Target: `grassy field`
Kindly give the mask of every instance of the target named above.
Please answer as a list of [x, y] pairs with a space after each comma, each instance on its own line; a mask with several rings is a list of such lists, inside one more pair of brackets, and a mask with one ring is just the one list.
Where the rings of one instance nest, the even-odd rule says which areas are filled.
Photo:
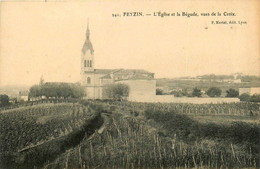
[[[16, 164], [23, 164], [16, 167], [55, 169], [88, 168], [88, 169], [97, 168], [259, 168], [259, 140], [260, 134], [259, 119], [259, 104], [243, 103], [213, 104], [202, 104], [198, 105], [190, 104], [176, 104], [116, 102], [95, 102], [81, 101], [80, 104], [64, 104], [60, 109], [82, 115], [79, 119], [87, 118], [82, 124], [84, 130], [76, 130], [72, 131], [70, 137], [54, 137], [52, 143], [44, 143], [36, 149], [33, 149], [24, 154], [20, 154], [16, 160]], [[64, 119], [66, 117], [55, 113], [52, 116], [48, 115], [42, 115], [34, 120], [36, 124], [45, 124], [53, 119]], [[40, 154], [43, 150], [49, 155], [57, 153], [54, 157], [47, 159]], [[30, 159], [38, 159], [39, 163], [30, 163]], [[32, 118], [29, 112], [24, 115]], [[254, 112], [252, 117], [249, 113], [250, 111]], [[72, 119], [77, 116], [68, 116]], [[19, 147], [14, 150], [21, 150]], [[86, 120], [92, 118], [92, 121]], [[68, 106], [65, 110], [64, 106]], [[68, 144], [72, 142], [76, 144]], [[52, 149], [60, 149], [55, 151]], [[12, 113], [13, 111], [4, 114]], [[45, 147], [51, 147], [51, 149]]]

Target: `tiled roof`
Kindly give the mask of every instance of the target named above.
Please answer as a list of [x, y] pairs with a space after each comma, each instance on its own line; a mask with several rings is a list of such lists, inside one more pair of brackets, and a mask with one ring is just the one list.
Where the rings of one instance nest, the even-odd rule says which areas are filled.
[[121, 70], [116, 72], [116, 73], [121, 74], [121, 73], [132, 74], [154, 74], [152, 73], [142, 69], [119, 69]]
[[118, 74], [122, 74], [120, 73], [125, 74], [155, 74], [142, 69], [94, 69], [95, 73], [106, 74], [114, 73]]
[[103, 74], [109, 74], [115, 71], [119, 70], [121, 69], [94, 69], [95, 74], [96, 73]]
[[[142, 69], [94, 69], [94, 72], [92, 73], [100, 74], [104, 74], [104, 76], [100, 78], [105, 79], [112, 79], [112, 78], [117, 81], [119, 80], [136, 79], [153, 79], [155, 74]], [[111, 77], [111, 74], [113, 74], [113, 77]], [[87, 71], [86, 73], [88, 73]]]

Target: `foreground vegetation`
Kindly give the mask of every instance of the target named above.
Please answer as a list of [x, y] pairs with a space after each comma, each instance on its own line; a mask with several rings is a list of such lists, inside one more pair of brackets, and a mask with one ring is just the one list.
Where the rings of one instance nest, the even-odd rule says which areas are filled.
[[[16, 164], [25, 164], [25, 160], [34, 159], [40, 163], [28, 163], [25, 168], [46, 168], [50, 169], [69, 168], [180, 168], [259, 168], [259, 139], [260, 135], [259, 118], [259, 104], [247, 103], [211, 104], [200, 104], [202, 105], [188, 104], [134, 103], [128, 102], [99, 102], [81, 101], [80, 104], [59, 104], [61, 110], [69, 109], [64, 112], [83, 112], [73, 114], [81, 114], [80, 119], [92, 119], [92, 123], [87, 120], [82, 122], [83, 128], [78, 127], [70, 137], [64, 137], [64, 139], [54, 138], [52, 144], [44, 143], [36, 149], [31, 149], [26, 156], [19, 154], [20, 163]], [[50, 158], [43, 158], [40, 153], [42, 150], [56, 155]], [[45, 120], [45, 114], [38, 120], [42, 123], [52, 120]], [[10, 113], [6, 112], [6, 116], [14, 114], [10, 109]], [[65, 115], [61, 117], [67, 117], [72, 118], [76, 116], [69, 116]], [[217, 119], [212, 121], [206, 121], [211, 118]], [[74, 142], [75, 144], [68, 146], [70, 142]], [[31, 117], [29, 112], [25, 117]], [[15, 151], [21, 150], [21, 148], [16, 148]], [[223, 122], [228, 117], [231, 119]], [[33, 111], [41, 114], [39, 109], [38, 111]], [[6, 150], [4, 146], [1, 152]], [[77, 141], [72, 141], [80, 137]], [[21, 157], [26, 158], [21, 161]], [[243, 122], [238, 119], [244, 119]], [[52, 149], [47, 148], [49, 145]], [[253, 111], [253, 115], [249, 114]]]
[[87, 123], [92, 119], [99, 116], [88, 108], [79, 104], [62, 103], [60, 104], [46, 104], [27, 107], [4, 111], [0, 114], [0, 133], [1, 147], [0, 155], [1, 159], [0, 164], [1, 168], [29, 168], [35, 165], [39, 165], [47, 160], [55, 157], [66, 149], [78, 144], [82, 136], [83, 139], [85, 131], [81, 132]]
[[[258, 143], [259, 133], [259, 127], [257, 123], [251, 123], [235, 122], [230, 124], [204, 123], [194, 120], [182, 112], [177, 109], [174, 110], [170, 107], [188, 107], [193, 111], [201, 105], [169, 104], [120, 103], [111, 103], [117, 107], [110, 116], [110, 119], [103, 132], [96, 132], [90, 139], [86, 139], [76, 147], [63, 154], [52, 163], [47, 163], [45, 167], [50, 169], [53, 168], [177, 168], [181, 167], [186, 168], [245, 168], [250, 167], [255, 168], [259, 167], [259, 147]], [[226, 107], [233, 107], [233, 112], [239, 112], [240, 105], [227, 104]], [[246, 108], [251, 109], [256, 109], [260, 106], [251, 104]], [[226, 105], [210, 105], [208, 109], [221, 107]], [[101, 108], [106, 110], [108, 105], [103, 104]], [[201, 106], [207, 109], [206, 105]]]

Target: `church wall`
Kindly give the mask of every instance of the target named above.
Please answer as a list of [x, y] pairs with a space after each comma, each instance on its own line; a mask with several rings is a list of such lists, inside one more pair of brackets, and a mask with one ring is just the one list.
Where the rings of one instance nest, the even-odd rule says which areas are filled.
[[128, 100], [131, 101], [138, 101], [147, 100], [152, 97], [155, 97], [156, 93], [156, 80], [152, 79], [154, 80], [131, 80], [119, 81], [115, 83], [120, 83], [127, 84], [129, 87], [130, 88]]
[[[84, 55], [82, 52], [81, 59], [81, 67], [82, 69], [81, 70], [82, 72], [87, 71], [93, 71], [94, 69], [94, 55], [91, 54], [89, 49]], [[91, 60], [92, 67], [85, 67], [85, 62], [84, 64], [85, 60], [88, 61], [86, 60]]]
[[[95, 86], [93, 85], [98, 86], [102, 86], [101, 80], [100, 80], [102, 76], [103, 78], [104, 74], [97, 74], [93, 73], [89, 72], [91, 73], [85, 73], [82, 78], [82, 85], [85, 86]], [[90, 83], [88, 83], [88, 78], [90, 78]]]
[[[85, 87], [86, 99], [102, 99], [102, 87], [103, 85], [101, 79], [104, 75], [104, 74], [85, 73], [82, 81], [82, 86]], [[90, 78], [90, 83], [88, 83], [88, 78]]]

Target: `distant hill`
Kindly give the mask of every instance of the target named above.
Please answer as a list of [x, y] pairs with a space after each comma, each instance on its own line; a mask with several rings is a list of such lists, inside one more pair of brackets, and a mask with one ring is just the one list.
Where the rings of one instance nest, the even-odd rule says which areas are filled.
[[231, 88], [238, 90], [239, 88], [250, 87], [260, 87], [260, 76], [256, 76], [240, 75], [237, 76], [233, 75], [216, 75], [212, 74], [210, 75], [206, 75], [194, 77], [190, 77], [170, 78], [164, 78], [156, 79], [157, 85], [156, 83], [157, 88], [162, 88], [166, 94], [174, 90], [186, 89], [191, 92], [193, 88], [197, 87], [200, 89], [205, 91], [211, 87], [219, 87], [222, 91], [222, 93], [223, 97], [226, 93], [225, 91]]
[[5, 94], [9, 96], [10, 97], [16, 97], [19, 93], [19, 91], [22, 91], [29, 90], [30, 86], [18, 85], [7, 85], [5, 86], [0, 86], [0, 94]]

